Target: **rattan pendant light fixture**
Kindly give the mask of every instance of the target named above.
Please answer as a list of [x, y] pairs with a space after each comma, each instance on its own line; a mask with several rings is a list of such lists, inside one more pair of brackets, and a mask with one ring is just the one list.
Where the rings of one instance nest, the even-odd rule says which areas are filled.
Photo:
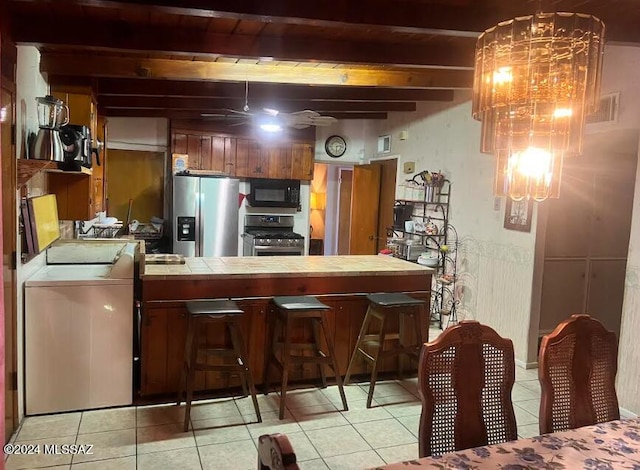
[[481, 152], [496, 155], [495, 195], [508, 195], [515, 201], [531, 198], [538, 201], [559, 196], [563, 158], [581, 154], [582, 137], [586, 115], [596, 111], [600, 95], [600, 81], [605, 27], [601, 20], [591, 15], [572, 13], [538, 13], [502, 22], [480, 34], [476, 47], [473, 104], [473, 118], [482, 121]]

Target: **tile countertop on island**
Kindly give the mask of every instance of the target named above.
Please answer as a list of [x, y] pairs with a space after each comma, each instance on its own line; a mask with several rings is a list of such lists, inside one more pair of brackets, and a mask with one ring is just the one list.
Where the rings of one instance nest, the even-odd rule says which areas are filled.
[[146, 264], [140, 275], [146, 279], [203, 279], [257, 277], [311, 277], [315, 276], [402, 275], [415, 275], [434, 274], [434, 269], [389, 256], [373, 255], [348, 255], [346, 256], [294, 256], [243, 257], [185, 258], [185, 264], [166, 265]]

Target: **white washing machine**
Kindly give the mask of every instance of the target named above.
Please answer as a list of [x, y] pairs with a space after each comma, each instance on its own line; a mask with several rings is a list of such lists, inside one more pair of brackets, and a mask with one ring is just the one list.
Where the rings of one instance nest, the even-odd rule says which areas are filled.
[[132, 404], [133, 314], [133, 261], [127, 257], [122, 258], [114, 265], [47, 265], [28, 279], [25, 285], [25, 362], [26, 414], [30, 415]]

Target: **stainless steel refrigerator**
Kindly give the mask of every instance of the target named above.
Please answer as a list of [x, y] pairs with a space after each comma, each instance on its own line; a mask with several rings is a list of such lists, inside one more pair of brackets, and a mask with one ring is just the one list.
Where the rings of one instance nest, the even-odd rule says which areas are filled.
[[174, 175], [173, 180], [173, 204], [172, 208], [173, 226], [173, 252], [184, 256], [193, 257], [238, 256], [238, 242], [239, 180], [225, 177], [207, 176]]

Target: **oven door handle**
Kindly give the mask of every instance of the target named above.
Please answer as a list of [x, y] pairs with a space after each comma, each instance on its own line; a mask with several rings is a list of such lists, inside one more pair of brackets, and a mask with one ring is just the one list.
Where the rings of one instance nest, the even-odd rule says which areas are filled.
[[300, 246], [295, 246], [297, 247], [291, 246], [253, 246], [253, 249], [257, 251], [270, 251], [274, 252], [291, 251], [302, 251], [304, 247]]

